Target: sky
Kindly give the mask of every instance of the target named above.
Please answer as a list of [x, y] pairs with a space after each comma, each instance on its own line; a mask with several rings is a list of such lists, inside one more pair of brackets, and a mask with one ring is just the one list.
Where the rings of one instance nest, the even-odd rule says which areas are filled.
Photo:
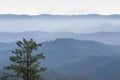
[[62, 15], [67, 14], [101, 14], [105, 15], [112, 14], [120, 14], [120, 0], [0, 0], [0, 14], [28, 14], [32, 15], [47, 14], [64, 14]]

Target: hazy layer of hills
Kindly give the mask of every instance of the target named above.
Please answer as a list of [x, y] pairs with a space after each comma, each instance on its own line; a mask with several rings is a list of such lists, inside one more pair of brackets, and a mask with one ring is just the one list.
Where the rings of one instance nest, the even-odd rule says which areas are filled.
[[9, 43], [11, 42], [15, 42], [24, 38], [30, 39], [28, 38], [33, 38], [37, 41], [39, 42], [42, 41], [42, 42], [51, 40], [55, 40], [57, 38], [69, 38], [81, 40], [92, 40], [100, 42], [107, 44], [118, 45], [120, 45], [120, 32], [106, 32], [90, 33], [75, 33], [59, 32], [44, 32], [37, 31], [33, 32], [28, 32], [18, 33], [14, 33], [0, 32], [0, 42], [5, 42]]
[[120, 26], [119, 28], [120, 24], [119, 22], [120, 18], [120, 15], [99, 15], [95, 14], [87, 15], [48, 15], [46, 14], [34, 16], [26, 15], [17, 15], [9, 14], [7, 15], [3, 14], [5, 15], [0, 15], [0, 31], [4, 31], [8, 32], [9, 31], [13, 32], [34, 31], [44, 31], [51, 32], [49, 31], [56, 32], [75, 32], [80, 33], [95, 32], [106, 31], [110, 32], [112, 31], [117, 32], [115, 31], [119, 32], [120, 30]]
[[[70, 39], [58, 39], [56, 40], [44, 42], [42, 47], [37, 51], [39, 51], [43, 52], [45, 54], [46, 58], [43, 62], [43, 65], [48, 67], [48, 70], [52, 70], [54, 72], [50, 73], [51, 71], [45, 74], [52, 79], [57, 80], [68, 80], [70, 77], [70, 75], [77, 76], [83, 76], [83, 78], [81, 77], [75, 77], [78, 78], [74, 80], [80, 80], [81, 78], [84, 80], [119, 80], [120, 78], [120, 68], [119, 70], [120, 64], [120, 46], [114, 46], [101, 43], [94, 41], [87, 40], [85, 41]], [[8, 59], [11, 54], [10, 55], [10, 50], [15, 48], [15, 43], [0, 43], [0, 45], [3, 46], [3, 51], [1, 46], [0, 54], [0, 60], [1, 58], [0, 66], [6, 65], [9, 64], [9, 60]], [[56, 74], [56, 76], [52, 75], [49, 75], [49, 76], [46, 74]], [[8, 50], [9, 45], [11, 46]]]
[[[51, 15], [47, 14], [32, 16], [34, 15], [23, 15], [5, 14], [0, 14], [0, 42], [14, 42], [23, 38], [23, 37], [28, 38], [33, 38], [37, 41], [44, 41], [53, 40], [57, 38], [70, 38], [82, 40], [92, 40], [108, 44], [119, 45], [120, 45], [120, 26], [119, 19], [120, 21], [120, 15], [99, 15], [95, 14], [85, 15]], [[20, 33], [6, 33], [8, 32], [22, 32]], [[27, 32], [27, 31], [31, 31], [32, 32]], [[43, 31], [44, 32], [39, 32], [39, 31]], [[105, 32], [100, 32], [103, 31]], [[4, 32], [1, 32], [2, 31]], [[96, 32], [98, 33], [95, 33]], [[82, 34], [83, 33], [85, 34]]]

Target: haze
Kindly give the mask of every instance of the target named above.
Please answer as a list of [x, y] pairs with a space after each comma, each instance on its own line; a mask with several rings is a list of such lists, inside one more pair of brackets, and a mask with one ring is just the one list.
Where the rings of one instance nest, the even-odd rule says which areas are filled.
[[78, 16], [67, 16], [63, 15], [65, 16], [57, 15], [58, 16], [52, 15], [41, 15], [36, 17], [34, 16], [24, 16], [20, 15], [22, 16], [14, 15], [6, 15], [2, 16], [1, 14], [0, 21], [0, 31], [5, 32], [18, 32], [33, 31], [37, 31], [54, 32], [69, 32], [80, 33], [99, 32], [103, 31], [112, 32], [119, 32], [120, 30], [120, 26], [119, 28], [120, 24], [119, 22], [120, 18], [120, 15], [116, 16], [118, 15], [112, 16], [113, 15], [106, 17], [108, 16], [94, 15]]

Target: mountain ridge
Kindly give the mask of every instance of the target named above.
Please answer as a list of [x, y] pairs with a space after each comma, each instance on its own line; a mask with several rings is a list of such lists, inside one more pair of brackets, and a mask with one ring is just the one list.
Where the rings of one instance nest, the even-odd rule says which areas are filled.
[[19, 14], [0, 14], [0, 18], [5, 19], [13, 18], [11, 19], [17, 18], [21, 18], [19, 19], [24, 18], [48, 18], [46, 17], [50, 18], [54, 17], [58, 18], [62, 17], [60, 18], [66, 17], [67, 18], [72, 17], [73, 19], [73, 17], [77, 18], [81, 17], [79, 18], [86, 18], [84, 17], [88, 18], [86, 17], [91, 18], [101, 18], [99, 17], [104, 18], [110, 18], [108, 17], [115, 18], [120, 18], [120, 15], [118, 14], [105, 15], [99, 14], [91, 14], [77, 15], [63, 15], [55, 14], [57, 15], [51, 14], [47, 14], [33, 15], [21, 14], [17, 15]]
[[20, 33], [16, 32], [18, 33], [13, 32], [15, 33], [5, 32], [0, 32], [0, 42], [11, 43], [11, 42], [15, 42], [24, 38], [30, 39], [31, 38], [35, 39], [37, 42], [42, 42], [52, 40], [54, 40], [58, 38], [70, 38], [78, 40], [91, 40], [96, 41], [107, 44], [114, 45], [120, 45], [120, 32], [103, 32], [87, 33], [80, 33], [64, 32], [51, 32], [35, 31], [31, 31], [27, 32], [18, 32]]

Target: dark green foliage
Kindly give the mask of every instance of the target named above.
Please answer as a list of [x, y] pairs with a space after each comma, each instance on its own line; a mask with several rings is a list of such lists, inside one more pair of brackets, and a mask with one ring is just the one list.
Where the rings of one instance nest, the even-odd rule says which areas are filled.
[[41, 72], [43, 72], [47, 69], [43, 67], [40, 67], [40, 59], [44, 59], [46, 57], [42, 54], [44, 53], [41, 53], [35, 54], [35, 51], [39, 48], [37, 47], [41, 47], [42, 44], [41, 43], [39, 44], [34, 41], [32, 40], [34, 39], [30, 39], [29, 41], [25, 39], [22, 40], [24, 41], [19, 41], [16, 43], [18, 47], [16, 47], [18, 48], [14, 50], [11, 52], [15, 55], [14, 56], [10, 56], [10, 61], [13, 61], [11, 62], [13, 63], [8, 66], [4, 67], [5, 73], [4, 72], [5, 76], [2, 77], [2, 80], [7, 80], [8, 78], [14, 80], [19, 80], [17, 79], [24, 80], [41, 80], [42, 76], [41, 77]]

